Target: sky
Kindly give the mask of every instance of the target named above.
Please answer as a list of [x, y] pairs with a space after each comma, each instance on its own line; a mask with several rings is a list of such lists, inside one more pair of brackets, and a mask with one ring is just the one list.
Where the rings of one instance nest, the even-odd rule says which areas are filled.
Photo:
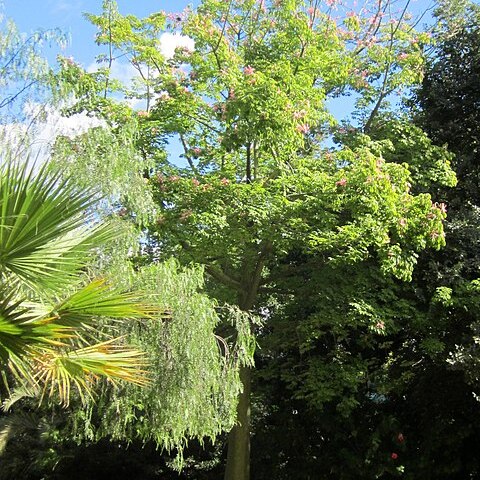
[[[70, 39], [66, 49], [60, 53], [67, 57], [72, 57], [85, 67], [93, 63], [96, 55], [101, 52], [94, 42], [94, 38], [96, 30], [83, 16], [84, 13], [101, 14], [102, 0], [4, 0], [0, 1], [0, 6], [2, 2], [5, 16], [14, 20], [21, 32], [29, 32], [39, 29], [46, 30], [58, 28], [68, 35]], [[145, 17], [152, 13], [163, 10], [170, 12], [181, 11], [186, 5], [193, 3], [185, 0], [118, 0], [120, 14], [133, 14], [140, 17]], [[49, 59], [54, 60], [57, 52], [50, 52]]]

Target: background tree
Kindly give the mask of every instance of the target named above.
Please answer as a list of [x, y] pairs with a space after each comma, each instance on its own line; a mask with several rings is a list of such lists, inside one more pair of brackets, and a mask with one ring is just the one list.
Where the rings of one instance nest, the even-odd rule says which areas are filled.
[[[195, 11], [169, 16], [159, 13], [142, 20], [122, 16], [107, 1], [103, 16], [88, 16], [99, 29], [98, 41], [127, 55], [143, 75], [139, 98], [147, 98], [147, 110], [136, 114], [104, 97], [113, 84], [97, 81], [76, 66], [66, 66], [62, 75], [83, 98], [76, 108], [88, 108], [107, 119], [112, 136], [124, 134], [118, 119], [123, 117], [133, 127], [134, 145], [143, 158], [145, 168], [135, 170], [147, 177], [156, 204], [155, 221], [147, 223], [152, 254], [163, 257], [174, 254], [184, 262], [202, 262], [212, 280], [210, 286], [215, 296], [236, 303], [241, 310], [262, 312], [270, 317], [262, 291], [274, 290], [281, 268], [292, 253], [317, 255], [321, 272], [335, 264], [371, 261], [402, 279], [409, 280], [419, 251], [427, 247], [443, 246], [442, 223], [445, 216], [445, 205], [433, 202], [427, 192], [412, 194], [411, 183], [415, 182], [404, 162], [412, 161], [402, 145], [380, 135], [374, 139], [357, 131], [339, 132], [339, 149], [326, 149], [322, 144], [335, 123], [325, 104], [326, 99], [352, 89], [358, 93], [363, 129], [371, 134], [373, 121], [381, 121], [386, 133], [396, 126], [405, 132], [409, 125], [394, 123], [384, 113], [387, 96], [401, 86], [408, 86], [421, 79], [422, 47], [429, 37], [414, 31], [404, 8], [396, 19], [389, 3], [380, 2], [364, 16], [352, 11], [340, 19], [333, 16], [334, 2], [319, 3], [291, 2], [219, 2], [207, 0]], [[250, 369], [242, 370], [244, 391], [239, 400], [238, 421], [230, 436], [226, 478], [245, 479], [249, 477], [249, 455]], [[78, 139], [57, 145], [58, 161], [82, 172], [90, 165], [89, 139]], [[157, 36], [166, 23], [169, 30], [180, 31], [195, 41], [195, 50], [179, 49], [173, 59], [166, 60], [159, 52]], [[167, 161], [161, 146], [172, 134], [177, 134], [184, 149], [185, 166]], [[440, 148], [431, 153], [440, 183], [454, 184], [446, 151]], [[76, 163], [68, 163], [65, 159], [78, 158]]]

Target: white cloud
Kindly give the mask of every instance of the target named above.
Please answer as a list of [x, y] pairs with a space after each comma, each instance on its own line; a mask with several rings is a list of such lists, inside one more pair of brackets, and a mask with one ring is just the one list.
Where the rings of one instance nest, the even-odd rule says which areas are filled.
[[52, 147], [55, 141], [58, 136], [66, 136], [73, 138], [86, 132], [91, 128], [107, 126], [104, 120], [90, 116], [85, 111], [68, 117], [63, 116], [59, 110], [52, 107], [46, 107], [42, 105], [30, 103], [24, 108], [28, 119], [35, 119], [30, 123], [13, 123], [4, 125], [0, 127], [0, 136], [3, 145], [8, 145], [9, 149], [14, 152], [25, 157], [37, 158], [37, 162], [42, 163], [48, 159]]
[[165, 58], [169, 59], [173, 57], [177, 47], [183, 47], [193, 52], [195, 45], [194, 40], [187, 36], [180, 35], [179, 33], [173, 33], [166, 32], [161, 35], [160, 40], [161, 45], [160, 49]]
[[52, 107], [48, 107], [38, 104], [28, 104], [25, 110], [27, 115], [32, 118], [39, 117], [41, 112], [44, 120], [38, 123], [35, 136], [38, 143], [51, 144], [57, 136], [67, 136], [71, 138], [85, 133], [88, 129], [100, 126], [106, 126], [106, 123], [100, 119], [89, 115], [85, 112], [78, 113], [67, 117], [63, 116], [59, 110]]

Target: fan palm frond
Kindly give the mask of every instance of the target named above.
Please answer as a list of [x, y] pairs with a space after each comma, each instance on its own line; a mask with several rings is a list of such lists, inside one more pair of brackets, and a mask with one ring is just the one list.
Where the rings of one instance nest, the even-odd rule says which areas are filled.
[[[92, 394], [92, 386], [97, 378], [105, 377], [114, 382], [120, 380], [142, 385], [148, 381], [145, 372], [146, 362], [143, 353], [124, 344], [124, 339], [120, 338], [99, 342], [98, 318], [131, 319], [147, 318], [155, 313], [154, 309], [138, 300], [140, 294], [118, 292], [104, 279], [95, 279], [79, 285], [79, 280], [84, 274], [86, 257], [91, 250], [116, 236], [117, 230], [108, 225], [92, 225], [92, 217], [85, 213], [98, 199], [95, 191], [81, 191], [57, 174], [50, 174], [45, 164], [36, 171], [24, 164], [11, 160], [0, 165], [0, 364], [3, 376], [7, 372], [31, 391], [41, 391], [40, 398], [57, 396], [64, 405], [68, 403], [72, 385], [76, 386], [83, 398]], [[90, 346], [82, 335], [87, 330], [90, 339], [97, 338]]]

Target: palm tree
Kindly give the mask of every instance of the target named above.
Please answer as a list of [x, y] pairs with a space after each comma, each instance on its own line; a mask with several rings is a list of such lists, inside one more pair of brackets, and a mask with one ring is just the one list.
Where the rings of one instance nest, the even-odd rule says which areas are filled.
[[72, 386], [76, 387], [82, 398], [92, 394], [93, 382], [100, 377], [105, 377], [114, 382], [122, 380], [141, 385], [146, 383], [145, 358], [141, 352], [124, 344], [124, 338], [102, 338], [99, 328], [99, 319], [138, 319], [150, 316], [152, 309], [140, 303], [135, 294], [118, 292], [103, 278], [88, 278], [86, 264], [89, 253], [117, 235], [117, 230], [106, 224], [92, 225], [94, 217], [86, 213], [98, 199], [94, 191], [81, 191], [59, 174], [50, 174], [46, 166], [35, 169], [12, 159], [5, 155], [0, 163], [0, 369], [3, 379], [4, 397], [9, 395], [11, 382], [33, 391], [42, 399], [46, 396], [53, 397], [68, 405]]

